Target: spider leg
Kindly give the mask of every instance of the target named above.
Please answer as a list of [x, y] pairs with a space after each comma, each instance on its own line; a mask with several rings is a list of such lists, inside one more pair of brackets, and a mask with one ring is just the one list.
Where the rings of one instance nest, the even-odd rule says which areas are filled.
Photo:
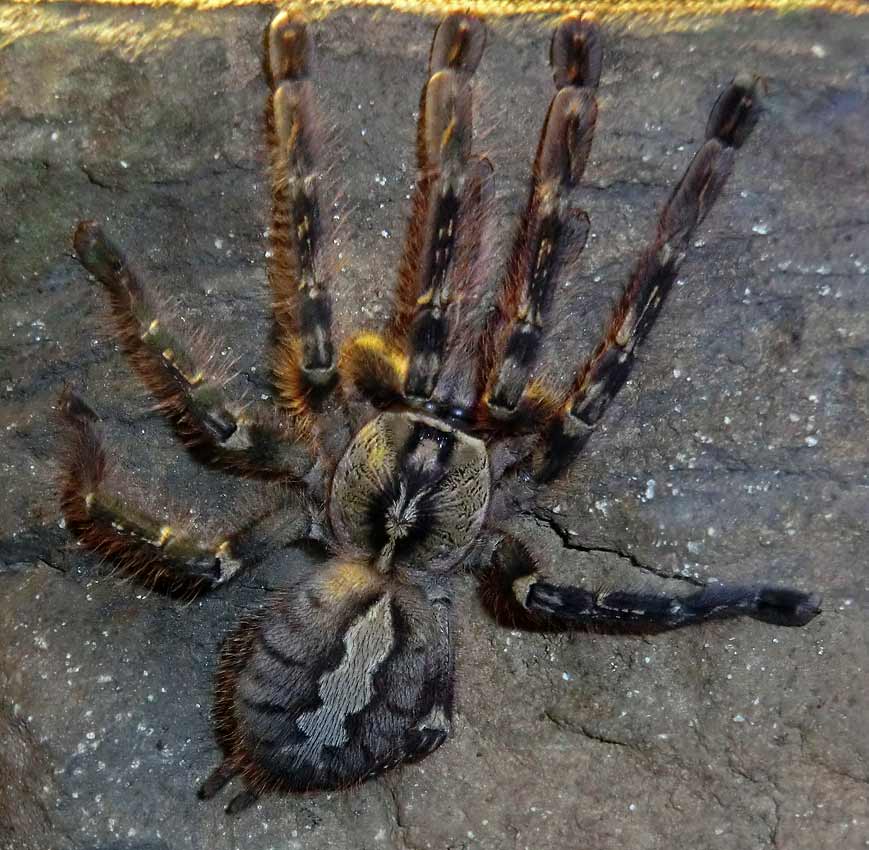
[[[200, 800], [207, 801], [213, 798], [236, 776], [242, 772], [242, 768], [233, 758], [225, 758], [209, 775], [202, 783], [197, 790], [197, 796]], [[232, 797], [225, 809], [226, 814], [232, 816], [239, 814], [258, 801], [260, 794], [250, 787], [246, 785], [243, 790]]]
[[635, 358], [635, 348], [647, 335], [663, 305], [687, 251], [692, 233], [709, 212], [730, 174], [737, 149], [744, 143], [757, 120], [760, 109], [759, 92], [763, 82], [756, 76], [738, 76], [721, 95], [711, 112], [706, 128], [706, 140], [694, 157], [660, 214], [654, 237], [641, 253], [605, 328], [602, 338], [577, 373], [571, 390], [547, 436], [547, 457], [541, 478], [551, 478], [564, 468], [587, 441], [610, 402], [628, 378]]
[[480, 20], [467, 14], [452, 14], [440, 24], [433, 39], [429, 62], [429, 75], [422, 92], [417, 133], [418, 176], [396, 290], [392, 316], [383, 334], [363, 334], [352, 340], [342, 355], [342, 366], [349, 382], [380, 407], [403, 397], [418, 405], [465, 408], [472, 403], [474, 389], [469, 361], [472, 322], [463, 314], [485, 273], [484, 233], [490, 220], [488, 212], [492, 197], [492, 168], [488, 160], [471, 155], [473, 102], [471, 80], [485, 47], [485, 28]]
[[173, 333], [163, 313], [130, 268], [122, 252], [109, 240], [95, 221], [81, 221], [74, 234], [74, 247], [82, 265], [102, 283], [108, 296], [117, 335], [129, 362], [155, 398], [160, 409], [188, 449], [203, 462], [243, 474], [266, 478], [301, 480], [314, 463], [302, 429], [262, 408], [246, 409], [242, 404], [228, 400], [222, 391], [228, 377], [213, 365], [213, 352], [195, 350], [202, 345], [190, 345]]
[[529, 387], [555, 286], [566, 265], [575, 261], [583, 249], [588, 231], [587, 213], [570, 205], [570, 193], [582, 179], [593, 138], [597, 113], [595, 92], [601, 73], [602, 54], [599, 30], [593, 21], [572, 15], [563, 18], [553, 36], [550, 58], [557, 92], [551, 100], [536, 152], [528, 201], [514, 240], [511, 256], [495, 307], [482, 338], [479, 379], [481, 402], [479, 415], [488, 428], [527, 420], [534, 410], [556, 413], [558, 401], [539, 384]]
[[745, 616], [782, 626], [804, 626], [820, 613], [821, 596], [789, 588], [766, 585], [708, 585], [688, 595], [677, 596], [653, 592], [611, 589], [592, 591], [573, 586], [550, 583], [541, 573], [525, 546], [514, 537], [504, 536], [495, 549], [487, 585], [514, 607], [541, 621], [553, 621], [577, 626], [594, 625], [649, 627], [671, 629], [711, 620]]
[[[283, 404], [309, 425], [315, 425], [318, 415], [330, 417], [330, 433], [340, 432], [337, 422], [343, 415], [332, 391], [336, 384], [336, 358], [332, 338], [332, 305], [328, 288], [329, 272], [322, 255], [326, 234], [318, 196], [322, 177], [316, 155], [322, 144], [311, 77], [314, 61], [314, 40], [304, 23], [283, 11], [274, 17], [267, 32], [271, 92], [266, 109], [271, 161], [272, 213], [269, 273], [275, 323], [274, 380]], [[315, 429], [328, 454], [340, 450]]]
[[234, 796], [226, 807], [226, 814], [232, 816], [239, 814], [257, 802], [260, 795], [250, 788], [246, 788]]
[[229, 759], [225, 759], [214, 769], [200, 786], [197, 792], [197, 796], [202, 800], [209, 800], [216, 796], [226, 785], [230, 780], [240, 772], [241, 768], [235, 765], [233, 761]]
[[61, 416], [67, 430], [67, 448], [61, 471], [61, 506], [68, 527], [84, 546], [117, 563], [121, 571], [149, 585], [173, 594], [193, 594], [224, 584], [248, 566], [259, 562], [269, 550], [288, 545], [309, 536], [313, 530], [311, 516], [297, 490], [288, 490], [279, 504], [252, 517], [234, 532], [211, 544], [205, 544], [176, 521], [164, 522], [138, 507], [134, 502], [109, 490], [105, 484], [108, 463], [97, 426], [98, 417], [82, 399], [66, 391], [59, 402]]

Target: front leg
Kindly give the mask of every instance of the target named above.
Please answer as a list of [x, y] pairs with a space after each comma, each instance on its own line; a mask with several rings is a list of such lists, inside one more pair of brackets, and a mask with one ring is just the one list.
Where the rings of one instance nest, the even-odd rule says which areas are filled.
[[612, 400], [627, 381], [636, 358], [636, 349], [649, 333], [667, 298], [686, 255], [694, 232], [700, 226], [718, 198], [731, 172], [737, 151], [748, 138], [759, 117], [762, 78], [741, 74], [721, 94], [712, 110], [706, 126], [706, 140], [697, 152], [660, 213], [654, 234], [637, 259], [629, 279], [613, 309], [603, 334], [590, 355], [578, 369], [571, 389], [560, 411], [543, 435], [546, 459], [537, 476], [548, 482], [569, 465], [591, 436]]
[[516, 538], [504, 535], [494, 551], [487, 584], [510, 606], [519, 608], [533, 619], [579, 626], [596, 625], [670, 629], [712, 620], [747, 616], [769, 623], [786, 626], [804, 626], [820, 613], [821, 595], [766, 584], [742, 585], [710, 584], [684, 597], [644, 590], [591, 590], [549, 582], [540, 571], [526, 547]]
[[269, 93], [266, 109], [272, 194], [272, 213], [270, 229], [269, 275], [274, 319], [272, 370], [279, 401], [313, 437], [321, 462], [328, 466], [336, 463], [350, 436], [343, 395], [337, 380], [337, 357], [333, 339], [331, 285], [336, 260], [328, 254], [333, 238], [329, 216], [324, 214], [322, 197], [326, 174], [324, 134], [316, 105], [314, 36], [299, 17], [280, 11], [273, 19], [267, 32]]
[[413, 405], [461, 418], [467, 415], [474, 398], [474, 377], [468, 361], [479, 334], [472, 310], [488, 272], [494, 170], [487, 159], [473, 155], [473, 77], [485, 47], [486, 33], [482, 21], [468, 14], [449, 15], [436, 30], [429, 58], [428, 78], [422, 90], [417, 136], [417, 180], [390, 321], [382, 333], [360, 333], [344, 347], [339, 365], [345, 386], [366, 403], [382, 409], [409, 400]]

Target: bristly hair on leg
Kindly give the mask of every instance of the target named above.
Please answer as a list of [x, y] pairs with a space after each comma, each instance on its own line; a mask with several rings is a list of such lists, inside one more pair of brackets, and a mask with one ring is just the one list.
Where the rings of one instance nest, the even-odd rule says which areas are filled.
[[337, 380], [337, 356], [333, 341], [331, 296], [328, 288], [338, 261], [329, 252], [334, 239], [329, 215], [323, 214], [322, 201], [325, 179], [323, 133], [315, 103], [313, 75], [315, 56], [313, 37], [302, 20], [282, 11], [272, 21], [266, 34], [271, 92], [265, 108], [272, 191], [271, 249], [269, 263], [269, 279], [272, 292], [274, 321], [271, 371], [280, 402], [315, 442], [318, 455], [327, 467], [333, 466], [350, 435], [340, 387]]
[[594, 91], [600, 76], [601, 57], [599, 35], [595, 22], [580, 16], [564, 17], [553, 35], [550, 55], [556, 92], [549, 105], [534, 160], [528, 200], [515, 237], [507, 269], [496, 302], [478, 347], [478, 426], [497, 434], [538, 427], [557, 411], [557, 403], [541, 381], [532, 379], [556, 284], [574, 267], [585, 244], [589, 227], [587, 213], [572, 206], [571, 193], [580, 182], [589, 156], [596, 122], [597, 106]]
[[81, 221], [74, 234], [74, 247], [82, 265], [102, 283], [109, 299], [116, 335], [129, 362], [155, 398], [157, 408], [167, 419], [186, 448], [201, 462], [238, 474], [269, 479], [302, 480], [313, 464], [312, 448], [306, 433], [287, 417], [270, 408], [230, 401], [223, 392], [228, 378], [225, 367], [216, 364], [202, 333], [195, 334], [193, 347], [172, 329], [169, 320], [160, 313], [152, 297], [135, 275], [119, 248], [110, 241], [95, 221]]
[[[480, 20], [469, 15], [453, 14], [444, 19], [438, 27], [430, 50], [427, 80], [421, 91], [416, 137], [417, 182], [411, 200], [411, 208], [392, 306], [391, 317], [384, 334], [390, 345], [401, 350], [410, 331], [410, 326], [416, 312], [416, 302], [422, 293], [418, 273], [427, 237], [427, 220], [431, 197], [439, 166], [438, 156], [432, 157], [432, 149], [439, 146], [433, 135], [432, 110], [443, 109], [432, 95], [436, 89], [448, 89], [442, 84], [455, 79], [461, 88], [466, 87], [479, 64], [486, 44], [486, 31]], [[471, 116], [466, 114], [464, 121], [469, 124]], [[465, 107], [471, 107], [467, 97]]]
[[611, 401], [627, 380], [636, 356], [636, 349], [648, 333], [661, 310], [687, 252], [691, 234], [703, 221], [719, 195], [731, 172], [736, 150], [747, 138], [755, 124], [760, 107], [761, 77], [740, 74], [715, 102], [706, 127], [706, 140], [697, 152], [659, 215], [654, 234], [634, 265], [630, 278], [615, 306], [601, 338], [590, 356], [578, 369], [575, 379], [559, 414], [545, 433], [538, 475], [541, 481], [551, 480], [568, 465], [590, 437]]
[[83, 400], [67, 389], [58, 400], [58, 415], [66, 435], [65, 445], [58, 483], [62, 511], [69, 529], [82, 545], [115, 564], [121, 573], [148, 587], [174, 596], [191, 597], [232, 577], [240, 567], [239, 561], [221, 540], [210, 546], [198, 541], [178, 518], [166, 522], [144, 511], [129, 500], [107, 489], [109, 467], [98, 426], [98, 417]]

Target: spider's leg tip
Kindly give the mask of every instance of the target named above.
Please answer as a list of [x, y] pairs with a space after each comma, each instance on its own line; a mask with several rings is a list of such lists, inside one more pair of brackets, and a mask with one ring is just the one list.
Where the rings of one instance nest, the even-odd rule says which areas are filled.
[[804, 600], [795, 607], [795, 617], [801, 621], [800, 624], [808, 623], [822, 612], [823, 596], [818, 593], [805, 594]]
[[448, 68], [469, 75], [475, 72], [483, 53], [487, 38], [485, 25], [479, 17], [465, 13], [452, 13], [442, 20], [436, 31], [433, 39], [429, 63], [429, 71], [431, 75]]
[[201, 800], [210, 800], [216, 796], [238, 772], [237, 768], [233, 767], [226, 759], [217, 766], [201, 784], [197, 790], [197, 797]]
[[94, 220], [82, 220], [77, 223], [73, 235], [73, 246], [77, 255], [81, 258], [93, 250], [94, 245], [103, 237], [101, 226]]
[[602, 43], [600, 29], [594, 17], [588, 14], [572, 13], [561, 18], [553, 35], [550, 50], [550, 59], [556, 87], [560, 89], [567, 86], [596, 88], [599, 83], [602, 65]]
[[735, 149], [741, 147], [752, 132], [762, 111], [762, 95], [766, 89], [765, 78], [752, 73], [744, 72], [737, 75], [721, 94], [712, 109], [706, 129], [706, 139], [716, 138]]
[[72, 423], [98, 422], [100, 418], [92, 408], [73, 390], [67, 385], [62, 391], [58, 399], [58, 410], [62, 417]]
[[269, 70], [275, 85], [282, 80], [300, 79], [308, 75], [313, 64], [314, 50], [313, 41], [303, 20], [285, 11], [281, 11], [275, 15], [269, 26], [267, 37]]
[[789, 588], [768, 587], [763, 589], [759, 596], [758, 610], [762, 618], [784, 626], [802, 626], [807, 624], [822, 612], [822, 596], [817, 593], [806, 593]]
[[298, 17], [285, 10], [281, 10], [274, 15], [269, 25], [269, 41], [271, 43], [304, 30], [305, 26], [304, 22]]
[[124, 265], [124, 260], [119, 250], [106, 236], [100, 224], [92, 220], [84, 220], [78, 224], [74, 233], [73, 244], [77, 257], [85, 269], [106, 285], [114, 284], [119, 271]]
[[225, 810], [227, 815], [234, 816], [239, 814], [257, 802], [259, 796], [253, 791], [248, 789], [238, 794], [230, 801]]

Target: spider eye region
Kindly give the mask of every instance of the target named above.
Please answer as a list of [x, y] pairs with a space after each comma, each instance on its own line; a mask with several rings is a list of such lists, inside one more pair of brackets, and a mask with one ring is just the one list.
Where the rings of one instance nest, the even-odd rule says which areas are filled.
[[489, 500], [490, 472], [487, 450], [482, 441], [461, 432], [438, 419], [413, 412], [384, 412], [365, 425], [348, 447], [336, 469], [331, 488], [330, 519], [339, 544], [366, 553], [377, 572], [386, 573], [406, 569], [444, 572], [459, 562], [473, 544], [484, 521]]

